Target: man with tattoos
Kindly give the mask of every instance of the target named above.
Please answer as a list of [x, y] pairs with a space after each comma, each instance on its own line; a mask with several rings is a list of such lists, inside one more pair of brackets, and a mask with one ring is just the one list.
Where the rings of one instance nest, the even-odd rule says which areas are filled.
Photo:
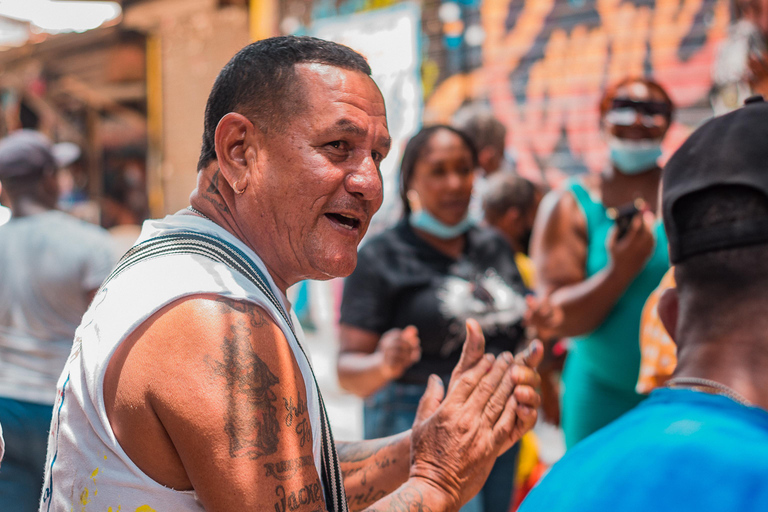
[[220, 511], [249, 510], [289, 512], [365, 510], [374, 511], [455, 511], [480, 489], [496, 457], [510, 447], [536, 420], [535, 367], [542, 351], [538, 342], [517, 362], [510, 354], [484, 355], [484, 340], [476, 322], [467, 321], [467, 340], [447, 391], [436, 376], [431, 379], [412, 430], [387, 439], [334, 445], [321, 396], [300, 343], [303, 337], [284, 291], [297, 281], [349, 275], [356, 263], [356, 249], [383, 197], [379, 166], [390, 146], [383, 101], [364, 58], [346, 47], [312, 38], [284, 37], [259, 41], [241, 50], [219, 74], [208, 101], [197, 185], [189, 209], [145, 224], [140, 240], [103, 284], [76, 335], [72, 353], [62, 377], [50, 435], [46, 477], [40, 510], [65, 510], [86, 505], [100, 510], [175, 511]]

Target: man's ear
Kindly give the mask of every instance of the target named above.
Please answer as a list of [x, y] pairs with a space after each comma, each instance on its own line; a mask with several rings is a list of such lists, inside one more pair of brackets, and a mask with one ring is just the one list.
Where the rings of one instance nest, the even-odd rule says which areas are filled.
[[665, 328], [673, 341], [677, 340], [676, 332], [679, 309], [679, 298], [677, 288], [672, 287], [664, 290], [661, 295], [658, 302], [657, 308], [660, 319]]
[[231, 112], [221, 118], [217, 126], [214, 139], [216, 152], [219, 168], [224, 178], [231, 188], [241, 190], [247, 186], [248, 174], [248, 163], [249, 149], [254, 136], [255, 128], [252, 122], [242, 114]]

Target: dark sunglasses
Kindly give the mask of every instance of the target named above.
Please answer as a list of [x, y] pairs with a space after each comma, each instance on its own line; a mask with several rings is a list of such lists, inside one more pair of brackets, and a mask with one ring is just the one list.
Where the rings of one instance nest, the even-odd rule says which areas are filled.
[[671, 112], [670, 104], [659, 101], [638, 101], [627, 98], [617, 98], [612, 101], [610, 110], [626, 109], [629, 108], [634, 110], [642, 114], [651, 116], [660, 115], [669, 116]]

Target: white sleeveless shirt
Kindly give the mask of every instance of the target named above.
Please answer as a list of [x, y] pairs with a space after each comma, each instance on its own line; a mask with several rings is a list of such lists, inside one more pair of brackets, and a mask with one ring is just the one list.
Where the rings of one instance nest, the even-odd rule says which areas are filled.
[[[177, 491], [157, 483], [138, 468], [126, 454], [118, 443], [107, 418], [103, 395], [104, 376], [111, 357], [123, 340], [160, 308], [180, 298], [195, 294], [214, 294], [256, 303], [270, 314], [287, 339], [304, 379], [312, 433], [314, 462], [321, 479], [321, 425], [318, 393], [310, 366], [290, 328], [274, 305], [251, 281], [226, 265], [198, 255], [174, 254], [146, 260], [125, 270], [98, 292], [77, 330], [71, 353], [58, 383], [49, 440], [44, 484], [40, 512], [80, 510], [155, 512], [203, 511], [194, 491]], [[220, 238], [236, 246], [261, 270], [274, 294], [285, 308], [286, 300], [274, 283], [262, 262], [254, 252], [232, 235], [211, 221], [192, 215], [169, 215], [165, 219], [145, 221], [138, 243], [155, 236], [182, 231], [192, 231]], [[291, 318], [298, 337], [304, 339], [300, 326], [292, 312]]]

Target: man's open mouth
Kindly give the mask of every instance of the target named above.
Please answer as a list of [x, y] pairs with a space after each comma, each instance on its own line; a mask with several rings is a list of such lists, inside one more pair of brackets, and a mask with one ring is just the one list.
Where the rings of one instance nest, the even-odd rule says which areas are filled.
[[335, 213], [329, 213], [324, 214], [333, 221], [342, 226], [350, 230], [352, 230], [360, 227], [361, 221], [357, 218], [341, 214]]

